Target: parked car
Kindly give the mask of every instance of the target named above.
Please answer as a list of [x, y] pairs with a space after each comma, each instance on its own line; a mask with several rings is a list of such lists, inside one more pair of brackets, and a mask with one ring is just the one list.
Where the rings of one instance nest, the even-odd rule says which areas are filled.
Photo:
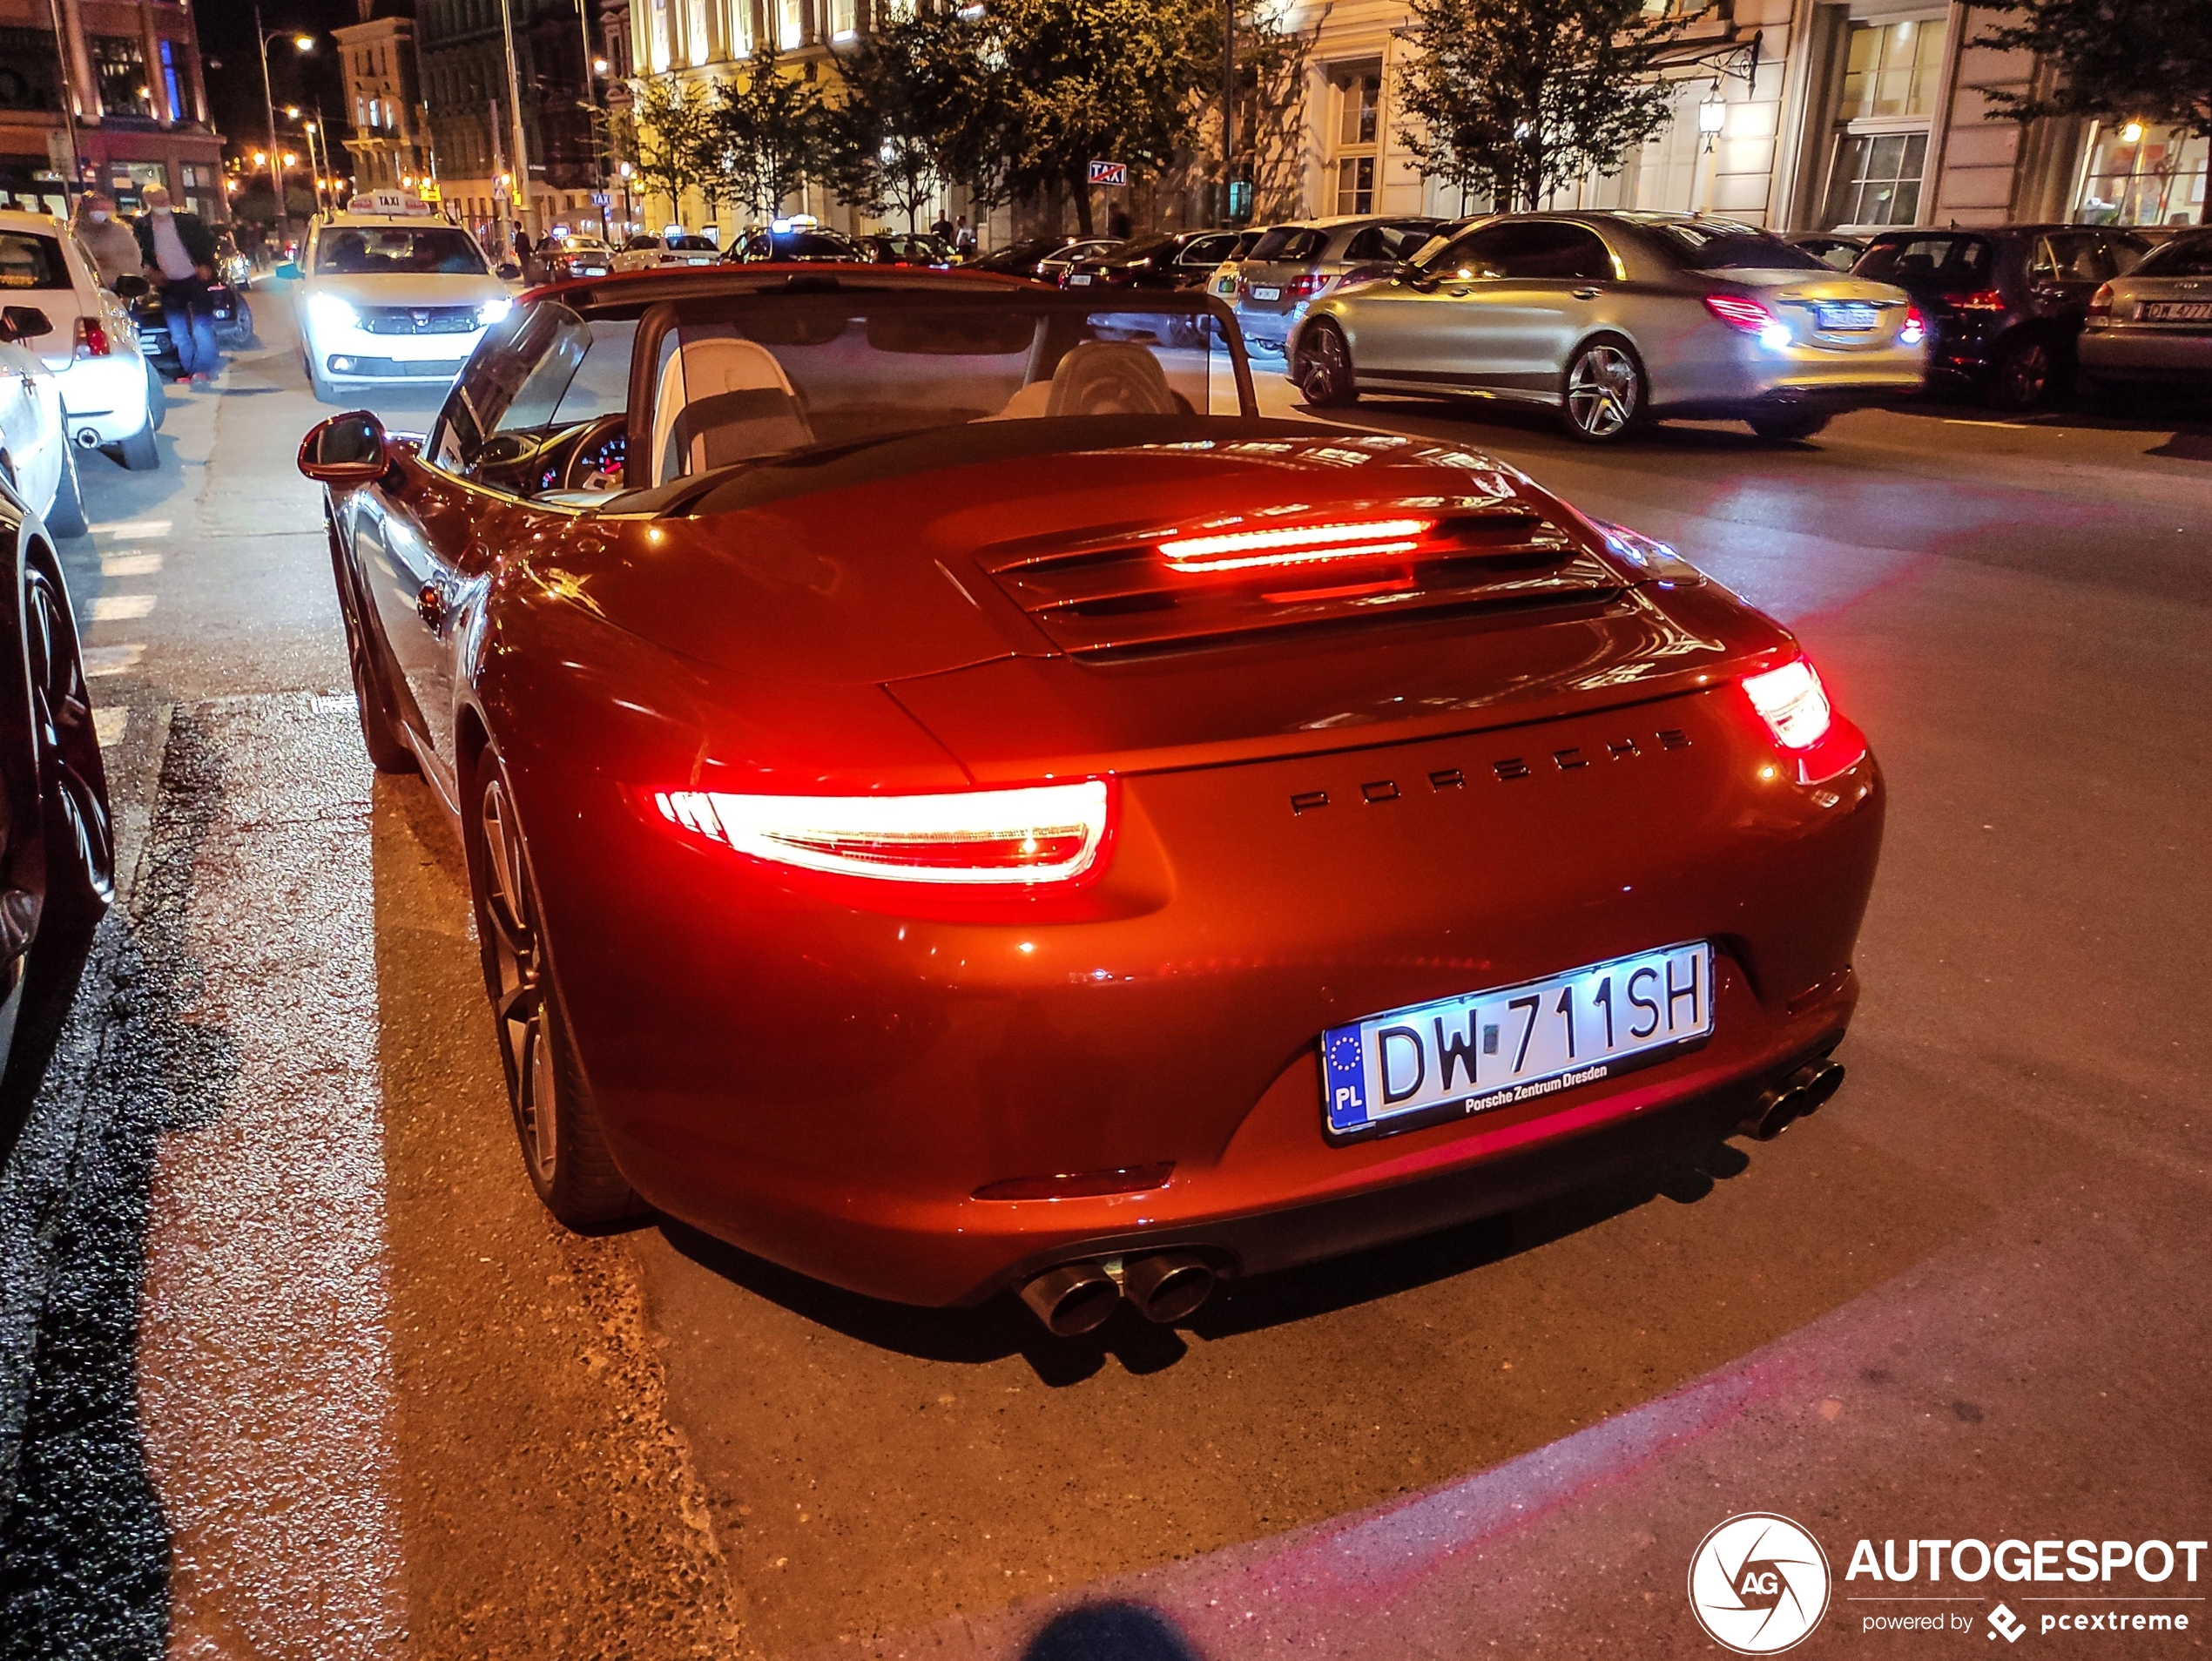
[[1046, 261], [1067, 255], [1060, 268], [1089, 253], [1116, 245], [1109, 240], [1087, 239], [1061, 234], [1023, 239], [964, 262], [964, 268], [1056, 282], [1058, 269], [1048, 274], [1043, 268]]
[[1852, 269], [1855, 275], [1897, 286], [1910, 293], [1929, 322], [1931, 372], [1971, 388], [1992, 408], [2013, 412], [2033, 408], [2071, 381], [2090, 299], [2101, 285], [2131, 267], [2148, 248], [2147, 240], [2131, 231], [2112, 227], [2030, 224], [1974, 230], [1903, 230], [1878, 233]]
[[[10, 584], [10, 673], [0, 677], [0, 1004], [10, 1015], [0, 1025], [0, 1167], [4, 1167], [28, 1118], [73, 999], [98, 923], [113, 895], [114, 839], [104, 765], [83, 667], [76, 620], [52, 537], [62, 532], [36, 510], [22, 488], [32, 479], [18, 457], [16, 393], [0, 390], [0, 439], [14, 468], [0, 467], [0, 580]], [[56, 448], [65, 463], [72, 452], [59, 438], [58, 402], [36, 356], [11, 341], [0, 346], [0, 363], [17, 376], [43, 381], [54, 404]], [[0, 338], [19, 331], [0, 326]]]
[[625, 272], [669, 267], [704, 267], [719, 263], [724, 253], [715, 242], [705, 237], [685, 234], [666, 237], [638, 233], [629, 238], [610, 262], [614, 272]]
[[1791, 244], [1811, 254], [1832, 269], [1848, 272], [1870, 246], [1866, 238], [1842, 234], [1831, 232], [1794, 236], [1787, 239]]
[[616, 252], [604, 238], [586, 233], [573, 233], [553, 241], [540, 252], [549, 281], [607, 274], [612, 267]]
[[537, 296], [470, 361], [426, 441], [351, 412], [307, 434], [300, 466], [326, 488], [339, 604], [368, 751], [379, 767], [425, 773], [462, 843], [488, 1003], [527, 1180], [558, 1220], [597, 1231], [659, 1212], [864, 1295], [941, 1307], [1014, 1290], [1054, 1334], [1190, 1314], [1217, 1280], [1287, 1269], [1656, 1165], [1738, 1129], [1764, 1138], [1829, 1098], [1858, 993], [1852, 949], [1879, 853], [1885, 790], [1873, 755], [1790, 634], [1657, 542], [1589, 520], [1517, 471], [1454, 443], [1261, 414], [1232, 331], [1202, 354], [1163, 341], [1217, 304], [1199, 292], [1052, 290], [958, 272], [876, 271], [865, 285], [812, 293], [760, 267], [589, 281]]
[[1206, 280], [1206, 292], [1227, 303], [1233, 302], [1239, 273], [1244, 261], [1267, 233], [1266, 227], [1248, 227], [1238, 234], [1236, 241]]
[[[51, 216], [0, 210], [0, 298], [9, 304], [37, 309], [51, 321], [51, 331], [27, 345], [36, 351], [55, 379], [68, 439], [82, 448], [100, 449], [124, 467], [141, 470], [159, 466], [155, 417], [163, 406], [124, 297], [102, 287], [95, 264], [73, 233]], [[44, 512], [44, 497], [31, 496]]]
[[779, 221], [768, 227], [752, 231], [741, 237], [724, 259], [729, 264], [768, 261], [781, 263], [872, 263], [870, 252], [852, 237], [808, 220]]
[[217, 236], [217, 259], [215, 272], [217, 277], [241, 294], [251, 289], [253, 272], [252, 260], [239, 248], [231, 234], [226, 231]]
[[1314, 304], [1289, 341], [1291, 377], [1315, 405], [1343, 405], [1366, 390], [1520, 402], [1556, 408], [1570, 434], [1590, 442], [1616, 442], [1654, 418], [1741, 419], [1764, 437], [1801, 439], [1817, 432], [1836, 412], [1918, 389], [1925, 370], [1925, 323], [1900, 289], [1831, 271], [1810, 254], [1756, 227], [1726, 219], [1656, 212], [1499, 215], [1431, 246], [1388, 280], [1342, 289]]
[[1352, 283], [1386, 276], [1428, 242], [1442, 221], [1428, 217], [1339, 216], [1278, 226], [1267, 232], [1243, 261], [1230, 295], [1248, 345], [1256, 351], [1280, 356], [1291, 330], [1316, 300]]
[[1125, 239], [1094, 236], [1070, 239], [1056, 252], [1047, 254], [1037, 260], [1035, 274], [1039, 280], [1058, 285], [1070, 267], [1083, 260], [1105, 255], [1124, 246]]
[[920, 267], [947, 268], [960, 262], [951, 246], [932, 233], [883, 232], [867, 234], [853, 239], [870, 263]]
[[2200, 230], [2161, 242], [2131, 269], [2103, 283], [2091, 298], [2078, 346], [2080, 379], [2084, 390], [2105, 395], [2131, 385], [2160, 385], [2212, 395], [2212, 230]]
[[[184, 370], [165, 305], [158, 290], [147, 289], [138, 280], [122, 279], [140, 350], [150, 372], [152, 429], [158, 430], [165, 411], [165, 381], [184, 378]], [[229, 284], [219, 280], [207, 285], [206, 298], [219, 344], [226, 351], [241, 349], [253, 344], [255, 328], [248, 301]]]
[[[40, 348], [56, 332], [55, 323], [41, 307], [19, 301], [10, 293], [0, 297], [12, 302], [0, 307], [0, 477], [55, 536], [78, 537], [88, 532], [78, 469], [78, 447], [71, 439], [58, 377], [52, 372]], [[5, 253], [4, 234], [0, 234], [0, 253]]]
[[512, 306], [512, 292], [469, 231], [423, 213], [343, 213], [313, 224], [300, 263], [278, 267], [278, 277], [297, 280], [293, 294], [304, 364], [316, 398], [337, 402], [348, 387], [358, 391], [408, 384], [441, 384], [449, 381], [484, 334]]
[[1205, 230], [1160, 234], [1135, 240], [1106, 252], [1080, 260], [1069, 267], [1059, 280], [1062, 287], [1109, 289], [1185, 289], [1203, 287], [1214, 269], [1233, 251], [1240, 233], [1233, 230]]

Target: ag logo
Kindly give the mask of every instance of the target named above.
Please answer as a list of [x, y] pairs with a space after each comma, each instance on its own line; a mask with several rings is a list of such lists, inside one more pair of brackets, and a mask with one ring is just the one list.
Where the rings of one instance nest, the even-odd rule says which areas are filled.
[[1707, 1535], [1693, 1556], [1689, 1577], [1689, 1602], [1699, 1624], [1714, 1641], [1739, 1654], [1764, 1656], [1789, 1650], [1806, 1637], [1819, 1623], [1830, 1601], [1831, 1575], [1823, 1550], [1809, 1533], [1791, 1520], [1773, 1514], [1754, 1513], [1730, 1517]]

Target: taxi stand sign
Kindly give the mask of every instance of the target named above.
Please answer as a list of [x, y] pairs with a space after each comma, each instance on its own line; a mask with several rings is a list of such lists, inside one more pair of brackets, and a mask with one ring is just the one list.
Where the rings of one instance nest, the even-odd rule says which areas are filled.
[[1088, 164], [1089, 182], [1091, 186], [1110, 187], [1126, 187], [1128, 184], [1126, 163], [1116, 161], [1093, 160]]

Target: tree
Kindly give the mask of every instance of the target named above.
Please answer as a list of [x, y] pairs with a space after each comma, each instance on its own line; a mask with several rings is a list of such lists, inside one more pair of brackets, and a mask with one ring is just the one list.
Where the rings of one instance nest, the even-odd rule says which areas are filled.
[[1220, 76], [1220, 0], [994, 0], [972, 29], [973, 85], [989, 96], [970, 99], [954, 148], [976, 173], [989, 172], [992, 187], [1030, 198], [1068, 187], [1075, 196], [1082, 231], [1093, 230], [1087, 169], [1092, 159], [1122, 160], [1129, 164], [1133, 181], [1164, 170], [1190, 135]]
[[1652, 75], [1675, 27], [1665, 17], [1646, 17], [1642, 0], [1413, 0], [1406, 38], [1416, 54], [1402, 75], [1397, 104], [1409, 118], [1399, 132], [1424, 177], [1446, 179], [1467, 199], [1481, 193], [1500, 205], [1534, 208], [1560, 187], [1619, 171], [1624, 154], [1660, 132], [1672, 117], [1669, 90]]
[[2048, 116], [2080, 116], [2180, 127], [2196, 136], [2212, 138], [2212, 4], [2206, 0], [1985, 0], [1987, 9], [2019, 19], [1981, 36], [1976, 45], [2031, 51], [2059, 71], [2055, 89], [2040, 93], [1990, 89], [1986, 94], [2002, 118], [2024, 122]]
[[906, 214], [912, 231], [947, 170], [948, 140], [961, 129], [974, 68], [968, 61], [965, 26], [949, 11], [917, 11], [892, 15], [841, 64], [845, 101], [825, 114], [826, 164], [830, 180], [846, 201], [877, 212], [891, 206]]
[[709, 130], [713, 102], [705, 87], [697, 81], [666, 77], [631, 82], [633, 100], [627, 131], [616, 140], [628, 149], [640, 189], [648, 195], [665, 195], [678, 222], [685, 224], [684, 197], [706, 182]]
[[743, 80], [720, 83], [716, 88], [703, 152], [713, 178], [712, 187], [720, 197], [745, 205], [764, 220], [776, 218], [785, 199], [799, 190], [808, 175], [821, 172], [826, 157], [826, 110], [819, 91], [812, 81], [780, 72], [773, 47], [763, 42], [757, 49]]

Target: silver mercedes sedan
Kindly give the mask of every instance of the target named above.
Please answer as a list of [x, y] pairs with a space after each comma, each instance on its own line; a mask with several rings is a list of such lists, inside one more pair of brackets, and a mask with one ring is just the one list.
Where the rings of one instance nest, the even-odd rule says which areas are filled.
[[1555, 407], [1571, 435], [1595, 442], [1619, 440], [1655, 418], [1743, 419], [1763, 437], [1799, 439], [1816, 434], [1837, 412], [1918, 390], [1925, 378], [1926, 323], [1903, 290], [1836, 272], [1811, 254], [1750, 225], [1708, 217], [1640, 212], [1499, 215], [1474, 223], [1383, 280], [1345, 289], [1316, 303], [1290, 336], [1288, 372], [1313, 405], [1345, 405], [1366, 392], [1494, 399]]

